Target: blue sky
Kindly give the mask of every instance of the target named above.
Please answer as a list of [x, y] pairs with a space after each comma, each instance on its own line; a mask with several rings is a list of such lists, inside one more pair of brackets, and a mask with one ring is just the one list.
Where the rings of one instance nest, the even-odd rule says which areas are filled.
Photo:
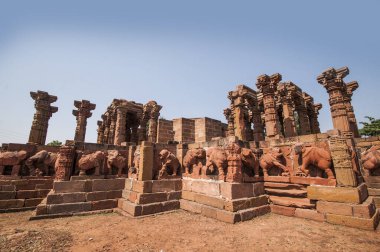
[[86, 99], [98, 105], [88, 123], [86, 141], [96, 142], [96, 122], [114, 97], [144, 103], [153, 99], [163, 106], [161, 114], [166, 120], [181, 117], [210, 117], [225, 121], [222, 110], [228, 106], [227, 93], [238, 84], [243, 83], [255, 89], [256, 78], [261, 74], [281, 73], [284, 81], [292, 81], [324, 105], [320, 115], [321, 129], [325, 131], [332, 128], [327, 92], [316, 80], [317, 75], [329, 67], [349, 66], [351, 72], [346, 81], [358, 80], [360, 87], [353, 95], [353, 104], [358, 120], [363, 122], [365, 114], [380, 118], [379, 106], [380, 64], [379, 1], [168, 1], [0, 1], [0, 142], [27, 142], [34, 112], [33, 101], [30, 97], [29, 91], [44, 90], [59, 97], [55, 105], [60, 109], [50, 120], [47, 141], [73, 139], [76, 123], [75, 118], [71, 113], [74, 100]]

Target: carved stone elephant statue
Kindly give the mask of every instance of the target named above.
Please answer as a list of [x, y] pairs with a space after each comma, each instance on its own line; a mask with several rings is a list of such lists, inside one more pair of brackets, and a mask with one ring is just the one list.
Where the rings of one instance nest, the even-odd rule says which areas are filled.
[[54, 169], [58, 154], [56, 153], [49, 152], [45, 150], [43, 150], [30, 157], [26, 160], [25, 164], [28, 168], [31, 176], [37, 176], [50, 175], [48, 171], [54, 170]]
[[228, 164], [227, 161], [227, 155], [226, 151], [222, 148], [215, 147], [211, 147], [207, 149], [206, 154], [206, 166], [207, 170], [205, 170], [211, 173], [209, 174], [213, 174], [217, 169], [220, 178], [222, 178], [225, 176]]
[[20, 171], [21, 167], [24, 163], [25, 159], [26, 159], [28, 154], [26, 151], [22, 150], [20, 151], [16, 151], [12, 152], [8, 151], [0, 153], [0, 175], [3, 175], [4, 173], [5, 166], [12, 166], [12, 170], [11, 174], [12, 176], [16, 176], [20, 175]]
[[283, 172], [282, 171], [282, 176], [286, 176], [289, 175], [289, 169], [281, 163], [281, 159], [283, 156], [281, 149], [277, 148], [272, 148], [269, 152], [265, 154], [261, 157], [259, 162], [261, 167], [263, 170], [264, 176], [268, 176], [268, 170], [274, 167], [280, 168]]
[[110, 150], [112, 151], [108, 151], [107, 167], [110, 173], [112, 173], [112, 169], [115, 168], [118, 170], [117, 175], [119, 178], [122, 174], [122, 170], [127, 166], [128, 159], [122, 155], [121, 154], [118, 150]]
[[260, 166], [258, 157], [256, 155], [251, 149], [245, 148], [241, 148], [241, 154], [242, 162], [243, 166], [249, 169], [252, 169], [255, 177], [259, 177], [259, 166]]
[[325, 171], [329, 179], [334, 179], [335, 177], [331, 169], [332, 165], [332, 158], [330, 153], [326, 150], [322, 148], [313, 146], [314, 147], [307, 147], [302, 144], [296, 144], [294, 148], [295, 152], [295, 154], [300, 155], [302, 158], [302, 165], [300, 168], [301, 172], [305, 174], [307, 176], [309, 176], [310, 171], [309, 170], [309, 166], [313, 165], [315, 167], [323, 171]]
[[206, 158], [206, 152], [204, 149], [200, 148], [196, 149], [194, 149], [188, 150], [183, 160], [183, 165], [185, 169], [185, 174], [189, 174], [194, 172], [195, 170], [199, 173], [196, 175], [200, 175], [201, 169], [202, 171], [203, 162]]
[[103, 165], [105, 157], [104, 153], [100, 151], [96, 151], [96, 152], [84, 155], [79, 159], [78, 163], [78, 167], [80, 171], [79, 175], [81, 176], [86, 175], [86, 171], [95, 168], [95, 173], [93, 174], [97, 176], [100, 175], [100, 169]]
[[369, 174], [374, 171], [380, 169], [380, 151], [376, 149], [372, 148], [369, 148], [371, 149], [365, 151], [362, 153], [361, 154], [361, 159], [362, 167], [366, 170], [367, 170]]
[[176, 156], [168, 150], [166, 149], [162, 149], [159, 154], [159, 158], [161, 162], [161, 167], [159, 170], [159, 178], [166, 175], [170, 175], [177, 176], [179, 173], [180, 167], [180, 163]]

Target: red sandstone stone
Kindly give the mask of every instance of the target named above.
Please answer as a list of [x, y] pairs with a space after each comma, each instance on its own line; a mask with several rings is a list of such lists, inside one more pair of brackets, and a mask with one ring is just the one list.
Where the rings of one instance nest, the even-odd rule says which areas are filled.
[[67, 213], [80, 212], [84, 212], [91, 211], [91, 203], [89, 202], [81, 202], [79, 203], [70, 203], [62, 204], [48, 205], [47, 208], [47, 214], [52, 214]]
[[42, 202], [43, 198], [36, 198], [32, 199], [26, 199], [25, 202], [25, 207], [34, 207], [38, 205]]
[[200, 214], [202, 210], [202, 205], [198, 203], [182, 199], [180, 201], [180, 208], [187, 211]]
[[111, 209], [117, 207], [118, 200], [114, 199], [109, 199], [107, 200], [95, 201], [91, 202], [92, 207], [91, 208], [92, 211], [106, 209]]
[[0, 191], [0, 200], [15, 199], [16, 197], [16, 191]]
[[271, 211], [273, 213], [281, 215], [290, 216], [294, 216], [296, 208], [292, 207], [288, 207], [276, 205], [270, 205]]
[[171, 211], [176, 210], [180, 208], [180, 202], [177, 200], [172, 200], [174, 201], [170, 201], [162, 202], [162, 210], [163, 212], [167, 211]]
[[352, 204], [334, 202], [320, 201], [318, 201], [317, 204], [317, 211], [324, 214], [328, 213], [340, 215], [352, 216], [353, 215]]
[[49, 194], [47, 197], [46, 205], [47, 204], [61, 204], [68, 203], [85, 202], [86, 200], [86, 193], [58, 193], [54, 194]]
[[16, 198], [19, 199], [23, 199], [36, 198], [37, 196], [37, 191], [33, 190], [20, 190], [16, 192]]
[[103, 179], [97, 180], [99, 179], [94, 179], [92, 185], [92, 191], [106, 191], [119, 190], [123, 190], [125, 186], [125, 182], [124, 179]]
[[11, 199], [7, 200], [0, 200], [0, 209], [5, 209], [18, 208], [22, 208], [24, 205], [24, 199]]
[[313, 220], [323, 222], [325, 221], [325, 218], [324, 214], [320, 213], [315, 210], [308, 209], [304, 209], [296, 208], [294, 217], [298, 217]]

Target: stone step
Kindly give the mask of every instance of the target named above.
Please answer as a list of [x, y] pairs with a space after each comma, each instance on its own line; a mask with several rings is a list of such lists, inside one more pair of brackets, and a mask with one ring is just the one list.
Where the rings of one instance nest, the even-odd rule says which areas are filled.
[[128, 190], [123, 190], [122, 193], [122, 198], [127, 199], [131, 202], [139, 204], [147, 204], [161, 202], [175, 200], [179, 200], [181, 197], [181, 191], [162, 192], [150, 193], [140, 193]]
[[[111, 209], [116, 208], [118, 205], [118, 200], [116, 199], [107, 199], [109, 200], [104, 200], [88, 202], [65, 203], [63, 204], [47, 204], [46, 207], [46, 214], [76, 213], [81, 212], [98, 211], [96, 210]], [[39, 214], [37, 213], [37, 215], [41, 215]], [[40, 204], [39, 207], [41, 206]]]
[[289, 197], [273, 196], [269, 196], [270, 201], [274, 204], [277, 205], [289, 207], [303, 208], [308, 209], [315, 208], [315, 204], [311, 203], [311, 202], [309, 199], [305, 198], [293, 198]]
[[285, 190], [279, 189], [266, 188], [265, 190], [267, 194], [272, 195], [282, 196], [289, 197], [302, 198], [306, 198], [307, 196], [307, 191], [304, 190], [292, 189]]
[[137, 204], [133, 203], [128, 200], [124, 199], [119, 199], [118, 204], [118, 208], [122, 210], [135, 217], [140, 216], [155, 214], [157, 213], [169, 211], [176, 210], [180, 208], [180, 205], [179, 200], [175, 200], [160, 202], [148, 204]]
[[305, 189], [305, 186], [298, 184], [279, 183], [271, 182], [265, 182], [264, 185], [265, 188], [271, 188], [284, 189], [296, 189], [300, 190]]

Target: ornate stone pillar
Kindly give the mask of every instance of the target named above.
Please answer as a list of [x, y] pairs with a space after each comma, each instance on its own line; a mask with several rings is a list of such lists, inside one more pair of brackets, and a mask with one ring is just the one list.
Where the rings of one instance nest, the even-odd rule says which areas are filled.
[[55, 168], [55, 180], [61, 181], [62, 180], [70, 180], [71, 173], [73, 166], [75, 152], [75, 148], [71, 146], [62, 146], [60, 149]]
[[247, 141], [251, 140], [249, 134], [248, 135], [248, 130], [250, 130], [250, 127], [247, 127], [247, 122], [249, 122], [249, 115], [248, 110], [246, 107], [245, 102], [243, 97], [238, 96], [232, 98], [234, 103], [234, 127], [235, 125], [234, 131], [234, 135], [240, 140]]
[[77, 123], [74, 140], [77, 142], [84, 142], [85, 140], [86, 129], [87, 123], [87, 118], [91, 117], [92, 115], [91, 111], [95, 109], [96, 105], [89, 102], [91, 101], [83, 100], [81, 101], [74, 101], [74, 105], [77, 109], [78, 110], [73, 110], [72, 113], [76, 118]]
[[329, 95], [329, 101], [330, 107], [333, 123], [334, 128], [339, 130], [343, 133], [351, 132], [350, 127], [346, 105], [344, 100], [344, 96], [346, 92], [346, 87], [344, 83], [343, 78], [349, 74], [349, 70], [346, 66], [339, 69], [330, 68], [325, 71], [317, 77], [317, 82], [324, 86], [327, 91]]
[[102, 117], [105, 129], [104, 130], [103, 144], [107, 144], [108, 142], [109, 130], [110, 122], [108, 114], [108, 112], [106, 112], [106, 113], [102, 115]]
[[323, 109], [322, 108], [322, 104], [320, 103], [316, 103], [318, 104], [313, 104], [313, 108], [314, 108], [313, 112], [314, 112], [312, 117], [311, 118], [311, 123], [312, 133], [316, 134], [321, 133], [320, 128], [319, 122], [318, 120], [319, 110]]
[[109, 112], [111, 113], [109, 114], [110, 118], [110, 124], [108, 140], [108, 144], [115, 144], [114, 140], [115, 136], [116, 124], [117, 117], [115, 109]]
[[228, 127], [227, 136], [233, 136], [235, 135], [234, 126], [234, 117], [232, 111], [232, 109], [230, 108], [228, 108], [224, 110], [224, 114], [226, 119], [228, 123]]
[[114, 144], [117, 145], [121, 145], [122, 142], [126, 142], [126, 118], [127, 108], [122, 106], [120, 106], [116, 108], [117, 119], [116, 120]]
[[103, 121], [97, 121], [98, 128], [97, 131], [98, 132], [97, 137], [97, 143], [99, 144], [103, 144], [104, 136], [104, 125]]
[[305, 100], [304, 97], [304, 93], [301, 91], [298, 96], [296, 100], [295, 108], [298, 114], [299, 118], [300, 134], [302, 135], [306, 135], [311, 134], [311, 130], [309, 118]]
[[149, 142], [156, 143], [157, 141], [157, 132], [158, 120], [160, 113], [161, 108], [162, 110], [162, 106], [158, 105], [155, 101], [152, 101], [152, 107], [150, 113], [150, 118], [148, 124], [149, 125], [148, 132], [148, 140]]
[[277, 73], [269, 77], [268, 75], [262, 75], [257, 78], [257, 84], [256, 82], [257, 87], [263, 95], [263, 100], [265, 117], [265, 121], [266, 135], [269, 138], [279, 138], [281, 135], [280, 127], [280, 123], [278, 118], [276, 109], [275, 92], [276, 92], [278, 83], [281, 81], [282, 77], [281, 75]]
[[296, 123], [295, 124], [294, 111], [294, 107], [293, 98], [295, 90], [295, 86], [294, 84], [289, 82], [290, 83], [282, 83], [278, 88], [278, 94], [279, 94], [282, 105], [283, 111], [283, 119], [284, 131], [285, 137], [292, 137], [297, 136]]
[[359, 138], [360, 136], [358, 128], [357, 122], [352, 104], [351, 105], [352, 97], [353, 93], [359, 86], [358, 82], [354, 81], [353, 81], [346, 84], [347, 91], [346, 92], [345, 100], [347, 112], [347, 114], [350, 126], [350, 129], [353, 134], [353, 135], [355, 138]]
[[29, 143], [33, 143], [41, 145], [45, 145], [47, 133], [48, 127], [48, 122], [52, 115], [52, 114], [57, 112], [59, 108], [49, 105], [57, 100], [57, 96], [50, 95], [46, 92], [42, 91], [38, 91], [36, 92], [29, 92], [32, 98], [35, 102], [36, 113], [35, 113], [29, 137]]

